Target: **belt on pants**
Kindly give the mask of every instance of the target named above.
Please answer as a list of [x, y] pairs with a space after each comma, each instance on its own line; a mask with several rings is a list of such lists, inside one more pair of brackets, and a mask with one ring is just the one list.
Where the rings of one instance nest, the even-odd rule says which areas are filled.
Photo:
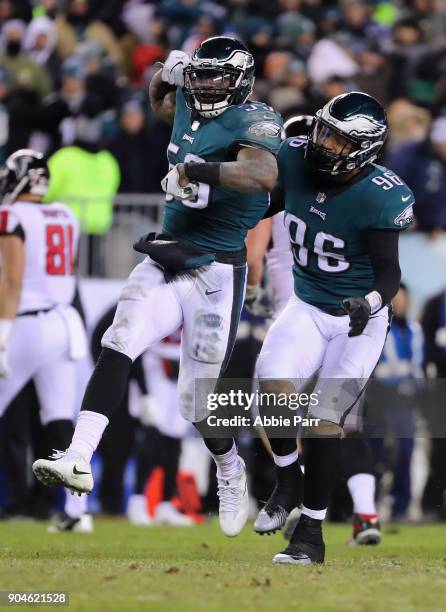
[[318, 308], [327, 314], [338, 317], [341, 316], [346, 316], [347, 312], [342, 308], [322, 308]]

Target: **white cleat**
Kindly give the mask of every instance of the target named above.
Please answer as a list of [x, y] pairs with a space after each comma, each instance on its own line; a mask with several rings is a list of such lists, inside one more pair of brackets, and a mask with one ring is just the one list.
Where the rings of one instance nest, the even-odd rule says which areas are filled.
[[48, 528], [48, 533], [60, 533], [64, 532], [85, 533], [92, 533], [94, 530], [93, 518], [89, 513], [85, 513], [76, 518], [71, 518], [65, 513], [56, 524], [52, 525]]
[[147, 503], [145, 495], [134, 494], [129, 497], [127, 505], [127, 517], [130, 524], [137, 526], [151, 526], [154, 522], [148, 513], [147, 507]]
[[233, 537], [239, 534], [242, 530], [248, 518], [249, 512], [249, 498], [247, 486], [246, 469], [243, 459], [239, 457], [240, 466], [242, 470], [240, 474], [227, 480], [217, 476], [218, 484], [218, 495], [220, 500], [219, 507], [219, 520], [222, 531], [229, 537]]
[[94, 483], [90, 464], [77, 453], [70, 451], [54, 451], [53, 455], [48, 459], [40, 459], [35, 461], [32, 466], [35, 475], [44, 485], [49, 486], [62, 485], [79, 494], [84, 493], [90, 493], [93, 488]]
[[166, 501], [158, 504], [155, 513], [155, 517], [157, 524], [169, 525], [174, 526], [191, 526], [195, 524], [193, 520], [189, 517], [185, 515], [180, 512], [174, 507], [172, 503]]

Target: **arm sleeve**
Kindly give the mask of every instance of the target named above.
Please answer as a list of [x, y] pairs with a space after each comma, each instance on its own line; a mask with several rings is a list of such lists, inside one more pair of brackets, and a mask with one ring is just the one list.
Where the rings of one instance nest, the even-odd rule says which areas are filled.
[[373, 290], [378, 292], [381, 296], [383, 305], [388, 304], [398, 291], [401, 278], [401, 272], [399, 264], [398, 249], [399, 235], [399, 231], [377, 230], [370, 230], [367, 236], [368, 253], [371, 260], [374, 276], [374, 281]]
[[263, 217], [263, 219], [269, 218], [285, 209], [285, 199], [284, 194], [282, 190], [279, 185], [276, 185], [274, 189], [270, 194], [270, 203], [269, 207]]

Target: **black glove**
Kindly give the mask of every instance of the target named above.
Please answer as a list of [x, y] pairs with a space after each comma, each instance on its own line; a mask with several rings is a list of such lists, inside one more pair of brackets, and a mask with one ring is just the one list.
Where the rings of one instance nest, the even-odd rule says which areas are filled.
[[342, 306], [349, 316], [350, 318], [350, 330], [347, 336], [352, 337], [359, 336], [364, 331], [371, 313], [371, 308], [369, 303], [365, 298], [359, 297], [350, 297], [352, 298], [347, 298], [342, 301]]

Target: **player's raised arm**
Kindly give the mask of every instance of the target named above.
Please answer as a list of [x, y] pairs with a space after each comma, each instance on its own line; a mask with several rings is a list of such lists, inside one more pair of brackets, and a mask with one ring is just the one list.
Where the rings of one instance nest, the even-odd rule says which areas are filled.
[[175, 93], [176, 87], [162, 80], [162, 68], [154, 75], [149, 86], [149, 98], [151, 108], [157, 117], [171, 125], [173, 124], [175, 112]]

